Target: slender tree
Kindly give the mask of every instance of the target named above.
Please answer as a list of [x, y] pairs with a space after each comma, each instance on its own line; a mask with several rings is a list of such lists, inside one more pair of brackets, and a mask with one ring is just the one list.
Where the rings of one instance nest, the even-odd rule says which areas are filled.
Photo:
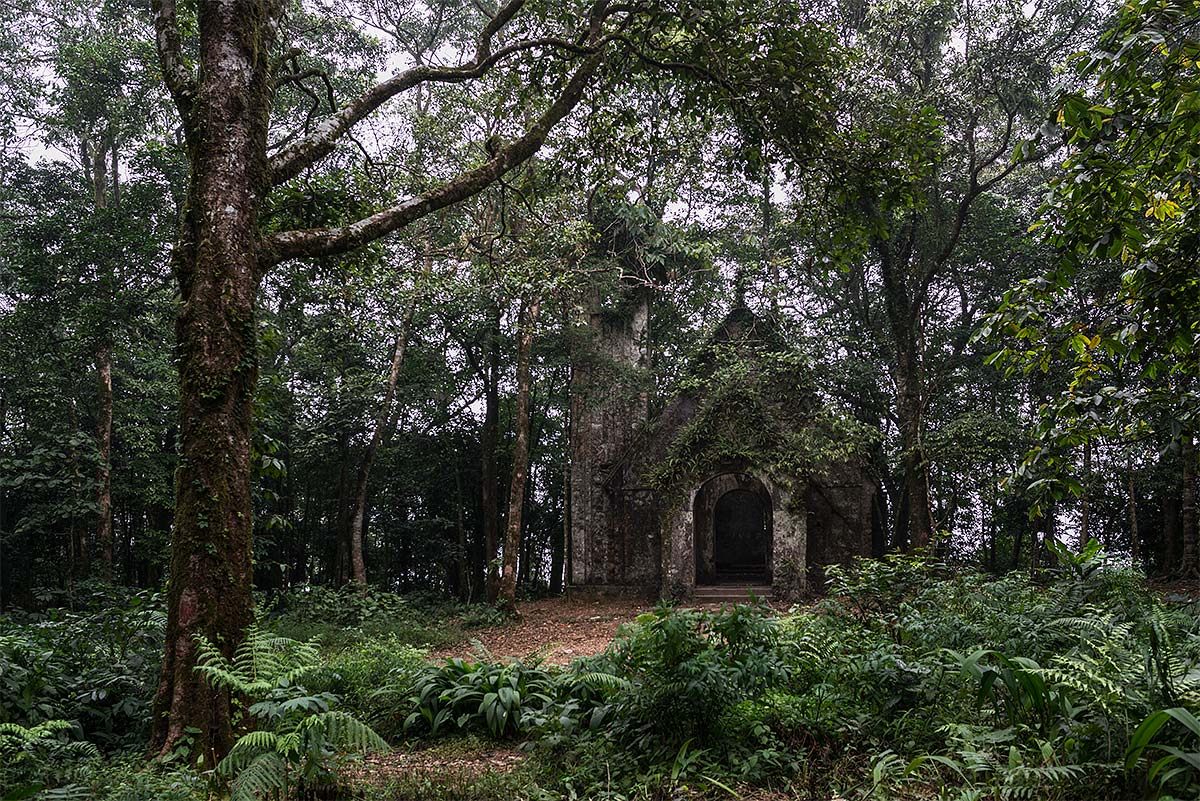
[[526, 486], [529, 472], [530, 450], [530, 409], [532, 382], [531, 377], [531, 357], [534, 333], [540, 310], [540, 298], [535, 297], [525, 305], [522, 311], [518, 335], [516, 375], [517, 389], [515, 430], [512, 468], [502, 567], [498, 596], [501, 605], [510, 609], [515, 608], [518, 573], [518, 556], [521, 550], [523, 513], [526, 500]]

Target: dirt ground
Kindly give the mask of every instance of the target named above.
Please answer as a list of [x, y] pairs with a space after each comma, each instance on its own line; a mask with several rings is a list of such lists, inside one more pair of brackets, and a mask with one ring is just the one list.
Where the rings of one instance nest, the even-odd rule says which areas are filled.
[[[637, 616], [653, 609], [653, 602], [639, 599], [578, 600], [563, 598], [552, 598], [521, 603], [518, 607], [519, 618], [499, 625], [472, 631], [470, 640], [431, 652], [433, 658], [478, 658], [476, 640], [495, 658], [522, 658], [537, 653], [549, 664], [566, 665], [574, 658], [602, 653], [612, 640], [620, 624], [633, 621]], [[720, 605], [707, 603], [696, 608], [716, 611]], [[775, 606], [778, 612], [786, 611], [787, 605]]]
[[[653, 607], [648, 602], [636, 600], [610, 600], [588, 601], [553, 598], [521, 603], [518, 608], [519, 619], [472, 632], [472, 636], [493, 656], [503, 658], [522, 658], [534, 653], [542, 653], [547, 663], [564, 665], [577, 657], [602, 653], [614, 636], [619, 625], [630, 621]], [[431, 656], [438, 658], [460, 657], [469, 658], [477, 656], [476, 644], [469, 641], [435, 651]]]

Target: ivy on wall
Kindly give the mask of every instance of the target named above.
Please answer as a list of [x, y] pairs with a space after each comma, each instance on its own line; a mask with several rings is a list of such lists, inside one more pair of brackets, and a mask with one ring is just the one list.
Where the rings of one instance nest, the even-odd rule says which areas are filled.
[[658, 437], [670, 438], [660, 459], [646, 473], [649, 485], [669, 495], [682, 495], [710, 476], [714, 466], [752, 465], [766, 472], [774, 483], [790, 489], [821, 473], [827, 466], [862, 456], [879, 435], [877, 431], [823, 404], [817, 394], [803, 356], [795, 350], [783, 350], [759, 340], [748, 338], [740, 341], [710, 344], [700, 361], [707, 369], [691, 373], [681, 386], [681, 402], [695, 403], [695, 412], [673, 432], [665, 429], [672, 424], [670, 410], [659, 423]]

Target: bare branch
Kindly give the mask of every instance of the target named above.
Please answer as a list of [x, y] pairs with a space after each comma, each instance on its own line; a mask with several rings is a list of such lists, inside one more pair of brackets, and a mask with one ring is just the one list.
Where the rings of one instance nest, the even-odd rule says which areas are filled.
[[483, 76], [505, 58], [521, 52], [536, 49], [559, 49], [575, 54], [592, 55], [603, 42], [591, 47], [581, 46], [559, 38], [543, 38], [519, 42], [496, 51], [481, 62], [453, 68], [418, 66], [405, 71], [379, 84], [318, 125], [313, 135], [280, 151], [271, 159], [270, 170], [272, 186], [277, 186], [288, 181], [332, 151], [338, 140], [356, 124], [393, 97], [426, 82], [460, 83]]
[[553, 103], [523, 136], [501, 149], [488, 161], [479, 167], [463, 173], [448, 183], [412, 198], [400, 204], [345, 226], [330, 228], [288, 231], [275, 234], [266, 240], [262, 262], [265, 266], [292, 258], [335, 255], [350, 251], [389, 234], [428, 214], [474, 196], [512, 169], [534, 155], [544, 142], [550, 130], [576, 106], [602, 59], [602, 51], [591, 54], [576, 71]]

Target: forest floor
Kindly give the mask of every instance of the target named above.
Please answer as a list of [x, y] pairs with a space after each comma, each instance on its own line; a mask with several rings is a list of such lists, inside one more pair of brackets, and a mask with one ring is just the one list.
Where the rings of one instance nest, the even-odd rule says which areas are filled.
[[[473, 630], [470, 639], [434, 650], [430, 655], [432, 659], [477, 658], [479, 645], [496, 658], [522, 658], [537, 653], [547, 664], [565, 665], [578, 657], [595, 655], [603, 652], [613, 639], [619, 626], [654, 608], [654, 602], [646, 599], [622, 599], [582, 600], [558, 597], [520, 603], [517, 617], [497, 625]], [[695, 607], [715, 611], [719, 605], [709, 604]], [[777, 607], [780, 612], [788, 609], [785, 605]]]
[[470, 640], [435, 650], [430, 656], [436, 660], [457, 657], [470, 658], [478, 656], [478, 643], [495, 658], [521, 658], [538, 653], [549, 664], [565, 665], [575, 658], [601, 653], [607, 648], [620, 625], [653, 608], [650, 602], [640, 599], [579, 600], [563, 598], [550, 598], [520, 603], [517, 618], [498, 625], [474, 630]]

